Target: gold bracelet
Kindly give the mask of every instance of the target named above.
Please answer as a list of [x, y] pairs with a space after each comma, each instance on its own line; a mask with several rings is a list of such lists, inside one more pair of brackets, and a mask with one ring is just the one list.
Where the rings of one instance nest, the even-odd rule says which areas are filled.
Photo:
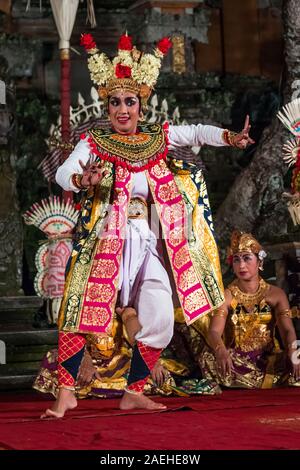
[[230, 131], [226, 129], [223, 132], [222, 137], [226, 144], [233, 147], [237, 147], [237, 145], [235, 143], [234, 139], [237, 134], [238, 133], [232, 132], [234, 131]]
[[83, 175], [79, 174], [73, 174], [71, 179], [74, 186], [78, 189], [83, 190], [88, 189], [81, 184], [82, 179]]

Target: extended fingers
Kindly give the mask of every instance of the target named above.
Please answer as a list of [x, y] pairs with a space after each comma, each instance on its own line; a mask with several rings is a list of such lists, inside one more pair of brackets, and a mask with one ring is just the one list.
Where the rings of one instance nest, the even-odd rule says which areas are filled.
[[79, 162], [79, 163], [82, 169], [85, 171], [88, 169], [88, 166], [84, 164], [80, 159]]
[[243, 131], [242, 131], [243, 133], [248, 132], [251, 126], [249, 124], [249, 115], [246, 115], [245, 121], [244, 124]]

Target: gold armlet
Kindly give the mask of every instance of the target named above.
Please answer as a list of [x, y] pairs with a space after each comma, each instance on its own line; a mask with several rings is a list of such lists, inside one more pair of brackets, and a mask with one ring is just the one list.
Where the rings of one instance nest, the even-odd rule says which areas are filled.
[[292, 318], [292, 313], [291, 309], [286, 309], [282, 311], [277, 314], [277, 316]]
[[230, 130], [225, 129], [222, 134], [222, 137], [225, 143], [230, 146], [235, 147], [237, 147], [237, 145], [235, 144], [234, 137], [238, 134], [232, 131], [228, 131]]
[[227, 311], [223, 309], [219, 309], [215, 311], [210, 315], [213, 317], [226, 317], [228, 313], [227, 312]]

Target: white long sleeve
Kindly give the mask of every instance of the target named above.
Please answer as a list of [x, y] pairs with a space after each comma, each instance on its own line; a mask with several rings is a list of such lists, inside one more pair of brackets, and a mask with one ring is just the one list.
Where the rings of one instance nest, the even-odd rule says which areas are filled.
[[78, 142], [73, 151], [66, 160], [57, 170], [55, 178], [56, 178], [56, 181], [64, 190], [69, 191], [79, 192], [80, 190], [73, 185], [71, 181], [72, 175], [76, 173], [81, 175], [83, 171], [79, 162], [79, 159], [85, 165], [92, 156], [90, 149], [87, 139], [83, 139]]
[[178, 147], [187, 146], [196, 146], [200, 147], [206, 144], [214, 146], [224, 146], [228, 145], [223, 140], [222, 136], [224, 129], [213, 126], [207, 125], [197, 124], [199, 125], [185, 125], [177, 126], [169, 125], [169, 137], [170, 149]]
[[[190, 146], [201, 146], [206, 144], [214, 146], [227, 146], [222, 137], [224, 129], [213, 126], [199, 124], [197, 125], [169, 126], [169, 148], [173, 149], [177, 147]], [[64, 190], [77, 192], [81, 191], [73, 185], [71, 180], [72, 174], [82, 174], [82, 169], [79, 160], [81, 160], [83, 164], [87, 163], [89, 159], [92, 161], [96, 158], [91, 151], [88, 143], [87, 138], [79, 141], [79, 142], [67, 159], [58, 169], [56, 173], [56, 181]]]

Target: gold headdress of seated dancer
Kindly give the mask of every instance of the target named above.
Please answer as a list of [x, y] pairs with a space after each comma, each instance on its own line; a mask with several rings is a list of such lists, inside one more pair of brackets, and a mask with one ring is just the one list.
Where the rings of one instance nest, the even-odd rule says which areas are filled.
[[232, 259], [235, 254], [242, 253], [252, 253], [258, 255], [259, 260], [262, 261], [266, 257], [266, 253], [263, 249], [260, 243], [255, 239], [251, 233], [247, 233], [236, 230], [231, 234], [231, 243], [227, 250], [227, 257], [230, 264], [232, 264]]
[[100, 98], [107, 102], [108, 98], [113, 92], [121, 90], [132, 92], [140, 96], [143, 110], [147, 110], [147, 101], [158, 79], [162, 59], [172, 45], [171, 39], [165, 37], [160, 40], [154, 50], [153, 54], [140, 52], [132, 43], [132, 38], [126, 34], [121, 36], [118, 45], [118, 53], [111, 61], [107, 55], [99, 51], [91, 34], [82, 34], [81, 39], [81, 44], [90, 56], [88, 59], [88, 66], [92, 80], [98, 87], [98, 91]]

